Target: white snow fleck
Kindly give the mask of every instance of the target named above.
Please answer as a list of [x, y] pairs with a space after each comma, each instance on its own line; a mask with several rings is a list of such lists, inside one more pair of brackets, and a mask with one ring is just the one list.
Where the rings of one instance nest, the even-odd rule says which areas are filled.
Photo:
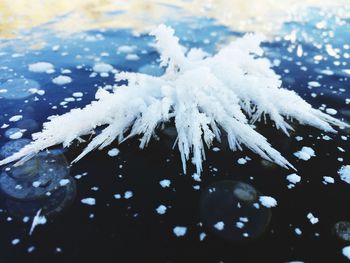
[[35, 249], [35, 247], [33, 246], [29, 246], [31, 247], [28, 247], [27, 251], [28, 253], [32, 253]]
[[129, 199], [133, 197], [133, 192], [131, 191], [126, 191], [124, 194], [124, 198], [127, 199]]
[[201, 235], [199, 237], [200, 241], [203, 241], [205, 239], [206, 235], [207, 234], [203, 232], [199, 234]]
[[51, 71], [55, 68], [54, 67], [51, 63], [45, 62], [36, 62], [38, 63], [29, 64], [28, 66], [28, 70], [32, 72], [40, 73], [44, 73], [48, 71], [50, 72]]
[[39, 181], [33, 181], [32, 184], [32, 186], [36, 188], [40, 186], [41, 184], [41, 182]]
[[68, 76], [60, 75], [59, 76], [54, 78], [53, 80], [52, 78], [52, 82], [57, 85], [63, 85], [68, 84], [72, 82], [72, 78]]
[[123, 53], [130, 53], [135, 52], [133, 51], [137, 48], [135, 46], [121, 45], [123, 46], [119, 46], [117, 49], [118, 52]]
[[274, 207], [277, 206], [277, 201], [273, 197], [267, 196], [260, 196], [259, 199], [260, 203], [264, 206], [268, 208]]
[[295, 228], [295, 230], [294, 230], [297, 235], [301, 235], [302, 233], [301, 229], [299, 228]]
[[10, 135], [9, 134], [9, 138], [13, 140], [19, 139], [23, 136], [23, 132], [22, 131], [18, 131], [14, 133]]
[[104, 63], [98, 63], [93, 66], [93, 71], [97, 72], [98, 73], [106, 73], [110, 72], [114, 69], [112, 65]]
[[[236, 40], [212, 55], [197, 49], [186, 50], [179, 42], [172, 28], [161, 24], [150, 33], [156, 40], [155, 46], [160, 54], [160, 66], [166, 70], [160, 78], [140, 73], [121, 72], [116, 75], [116, 81], [126, 80], [128, 84], [110, 92], [102, 89], [97, 90], [96, 100], [82, 109], [74, 109], [45, 123], [42, 132], [36, 133], [34, 141], [13, 155], [0, 162], [1, 165], [29, 156], [51, 146], [62, 143], [67, 147], [74, 139], [90, 134], [99, 126], [106, 126], [73, 162], [77, 161], [94, 149], [106, 147], [116, 138], [123, 139], [126, 131], [130, 132], [126, 138], [140, 136], [140, 148], [146, 147], [157, 127], [173, 118], [175, 119], [177, 134], [177, 144], [185, 174], [187, 161], [191, 159], [199, 175], [202, 171], [202, 163], [206, 147], [210, 148], [216, 140], [220, 140], [220, 133], [225, 132], [231, 151], [245, 146], [262, 157], [286, 168], [293, 167], [280, 153], [271, 146], [265, 137], [258, 132], [249, 123], [259, 120], [263, 114], [270, 118], [276, 127], [287, 134], [292, 128], [285, 118], [293, 119], [303, 124], [310, 125], [327, 132], [336, 131], [330, 125], [346, 127], [346, 124], [319, 110], [315, 109], [293, 91], [281, 88], [282, 82], [280, 76], [273, 71], [271, 62], [262, 56], [264, 52], [260, 45], [263, 39], [261, 35], [248, 34]], [[102, 66], [98, 71], [112, 70], [112, 66]], [[63, 82], [58, 78], [57, 83]]]
[[185, 235], [187, 231], [187, 227], [181, 226], [176, 226], [175, 228], [174, 226], [173, 233], [178, 237], [180, 237]]
[[110, 150], [109, 149], [108, 154], [110, 157], [114, 157], [118, 155], [119, 154], [119, 150], [116, 148], [114, 148]]
[[220, 221], [218, 222], [215, 224], [214, 223], [214, 228], [215, 228], [220, 231], [222, 231], [223, 230], [225, 225], [224, 226], [224, 222]]
[[48, 223], [47, 222], [47, 220], [45, 216], [41, 216], [40, 214], [41, 212], [41, 208], [36, 214], [33, 219], [33, 220], [29, 234], [30, 235], [32, 235], [33, 231], [35, 230], [36, 226], [44, 224]]
[[308, 81], [308, 86], [313, 87], [321, 87], [321, 84], [319, 82], [315, 81], [310, 81], [309, 83]]
[[74, 97], [78, 98], [83, 97], [83, 93], [81, 92], [75, 92], [71, 95]]
[[313, 213], [309, 213], [308, 212], [307, 217], [309, 220], [311, 224], [315, 224], [319, 222], [319, 219], [312, 214]]
[[300, 182], [301, 181], [301, 177], [295, 173], [288, 175], [286, 178], [290, 183], [295, 184]]
[[114, 194], [114, 198], [117, 199], [121, 199], [121, 195], [119, 194]]
[[127, 54], [125, 58], [127, 60], [132, 61], [136, 61], [140, 59], [140, 57], [136, 54]]
[[342, 249], [342, 253], [346, 258], [350, 260], [350, 246], [347, 246]]
[[14, 239], [11, 241], [12, 245], [16, 245], [20, 243], [20, 239], [16, 238], [17, 239]]
[[327, 183], [333, 184], [335, 181], [333, 177], [327, 176], [323, 176], [323, 183], [325, 184], [329, 184]]
[[68, 179], [61, 179], [59, 182], [60, 186], [66, 186], [69, 182], [70, 184], [70, 180]]
[[156, 212], [161, 215], [165, 214], [167, 209], [168, 208], [164, 205], [160, 205], [156, 208]]
[[338, 175], [339, 174], [341, 180], [349, 184], [350, 184], [350, 165], [346, 165], [342, 166], [338, 171]]
[[194, 173], [192, 176], [192, 177], [195, 181], [200, 182], [201, 181], [201, 177], [200, 174]]
[[81, 199], [81, 203], [92, 206], [96, 204], [96, 202], [95, 198], [88, 197], [88, 198]]
[[167, 179], [164, 179], [159, 182], [162, 188], [165, 188], [170, 187], [171, 181]]
[[315, 154], [314, 150], [310, 147], [303, 146], [301, 150], [294, 153], [294, 157], [295, 156], [300, 159], [306, 161], [310, 159], [310, 158], [315, 156]]
[[241, 229], [242, 228], [243, 228], [245, 224], [242, 222], [236, 222], [236, 227]]
[[298, 45], [297, 48], [297, 55], [298, 57], [302, 57], [303, 53], [303, 50], [301, 45]]
[[21, 115], [16, 115], [12, 116], [9, 120], [11, 122], [16, 122], [22, 119], [24, 117]]
[[247, 163], [247, 160], [244, 158], [239, 158], [237, 161], [238, 164], [243, 165]]
[[326, 113], [332, 115], [336, 115], [337, 114], [337, 110], [336, 110], [332, 108], [327, 108], [326, 111]]

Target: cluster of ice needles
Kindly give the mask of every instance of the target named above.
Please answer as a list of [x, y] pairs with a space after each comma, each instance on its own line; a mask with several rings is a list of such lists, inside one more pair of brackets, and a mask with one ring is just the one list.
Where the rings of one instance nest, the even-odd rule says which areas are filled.
[[242, 149], [242, 145], [270, 161], [287, 168], [292, 166], [279, 152], [272, 147], [264, 136], [257, 132], [251, 124], [268, 116], [274, 123], [274, 126], [287, 134], [292, 128], [286, 120], [295, 120], [302, 124], [310, 125], [325, 131], [335, 132], [331, 125], [346, 126], [346, 124], [312, 107], [293, 91], [281, 88], [281, 78], [272, 70], [270, 61], [263, 57], [263, 51], [260, 45], [263, 36], [248, 34], [224, 47], [212, 56], [199, 49], [187, 49], [181, 45], [172, 28], [161, 24], [150, 33], [156, 40], [155, 46], [160, 54], [160, 66], [165, 67], [165, 73], [159, 77], [138, 73], [122, 72], [117, 74], [117, 80], [127, 80], [127, 84], [119, 87], [111, 92], [101, 89], [97, 91], [95, 101], [81, 109], [73, 109], [69, 112], [60, 116], [55, 116], [45, 123], [42, 131], [32, 135], [34, 141], [12, 156], [0, 161], [2, 165], [21, 159], [25, 161], [40, 151], [54, 145], [62, 143], [65, 148], [74, 140], [92, 133], [99, 126], [106, 126], [88, 145], [73, 162], [77, 161], [95, 148], [102, 149], [109, 145], [116, 139], [120, 142], [135, 136], [140, 136], [140, 148], [144, 148], [158, 129], [162, 128], [162, 123], [173, 122], [177, 131], [177, 145], [181, 155], [184, 173], [186, 170], [186, 163], [191, 157], [198, 174], [202, 171], [202, 162], [205, 158], [205, 147], [210, 148], [214, 140], [220, 141], [221, 133], [225, 133], [231, 150]]

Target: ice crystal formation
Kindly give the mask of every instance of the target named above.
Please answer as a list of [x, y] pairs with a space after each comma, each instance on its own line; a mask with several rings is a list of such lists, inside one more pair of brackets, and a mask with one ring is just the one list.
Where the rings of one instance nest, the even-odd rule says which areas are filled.
[[166, 122], [174, 121], [177, 132], [176, 142], [181, 156], [184, 172], [186, 172], [186, 163], [192, 156], [198, 175], [201, 171], [206, 147], [210, 148], [214, 140], [220, 141], [221, 133], [226, 133], [229, 146], [232, 151], [241, 150], [243, 145], [264, 158], [286, 168], [293, 167], [281, 154], [270, 145], [266, 138], [256, 131], [251, 124], [267, 116], [274, 122], [276, 128], [287, 134], [292, 128], [286, 120], [293, 120], [330, 132], [336, 132], [330, 125], [345, 126], [342, 122], [312, 107], [293, 91], [281, 88], [280, 76], [274, 72], [268, 59], [262, 57], [263, 51], [260, 46], [262, 36], [249, 34], [231, 43], [212, 56], [199, 49], [194, 48], [189, 50], [180, 45], [173, 29], [161, 24], [150, 33], [156, 38], [155, 46], [160, 54], [160, 66], [165, 67], [165, 73], [160, 78], [140, 73], [123, 72], [117, 73], [117, 80], [127, 80], [127, 85], [120, 86], [111, 92], [101, 89], [97, 91], [95, 101], [81, 109], [74, 109], [60, 116], [55, 116], [45, 123], [41, 132], [33, 134], [33, 142], [23, 148], [18, 152], [0, 162], [0, 166], [21, 159], [25, 161], [40, 151], [54, 145], [62, 143], [65, 148], [84, 135], [92, 134], [98, 126], [106, 126], [88, 145], [73, 162], [77, 161], [95, 148], [102, 149], [117, 139], [119, 143], [134, 136], [141, 136], [139, 148], [144, 148], [158, 129]]

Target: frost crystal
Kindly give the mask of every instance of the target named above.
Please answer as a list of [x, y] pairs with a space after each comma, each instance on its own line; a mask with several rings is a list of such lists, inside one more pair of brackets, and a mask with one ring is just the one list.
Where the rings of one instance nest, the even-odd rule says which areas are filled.
[[177, 132], [177, 143], [181, 156], [184, 172], [186, 172], [186, 163], [191, 156], [199, 175], [202, 169], [202, 162], [205, 157], [205, 147], [210, 148], [214, 139], [220, 141], [221, 133], [226, 133], [229, 146], [232, 151], [241, 150], [243, 145], [264, 158], [286, 168], [293, 167], [278, 151], [271, 147], [266, 138], [249, 125], [267, 116], [275, 123], [276, 128], [287, 134], [292, 128], [285, 119], [294, 119], [303, 124], [307, 124], [329, 132], [336, 131], [329, 125], [347, 126], [344, 123], [312, 107], [294, 92], [280, 87], [282, 83], [279, 76], [272, 70], [269, 60], [261, 57], [264, 51], [260, 48], [262, 36], [249, 34], [231, 43], [212, 56], [199, 49], [187, 50], [179, 44], [179, 40], [174, 34], [174, 29], [161, 24], [150, 33], [156, 40], [156, 47], [160, 54], [161, 61], [160, 66], [166, 68], [165, 73], [159, 77], [138, 73], [122, 72], [117, 75], [117, 80], [127, 80], [128, 84], [118, 87], [112, 92], [101, 89], [96, 93], [96, 100], [82, 109], [74, 109], [67, 113], [53, 118], [44, 125], [43, 131], [33, 134], [33, 142], [13, 155], [0, 162], [3, 165], [21, 158], [25, 161], [41, 150], [60, 143], [65, 147], [69, 146], [74, 139], [80, 139], [80, 136], [92, 134], [96, 127], [107, 125], [90, 143], [85, 149], [73, 162], [77, 161], [95, 148], [102, 149], [116, 139], [121, 142], [134, 136], [141, 136], [140, 148], [144, 148], [162, 123], [174, 121]]

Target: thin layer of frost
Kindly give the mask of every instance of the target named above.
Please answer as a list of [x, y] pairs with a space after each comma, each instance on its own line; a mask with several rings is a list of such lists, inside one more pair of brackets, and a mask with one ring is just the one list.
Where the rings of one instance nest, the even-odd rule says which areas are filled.
[[24, 161], [35, 155], [39, 151], [60, 143], [67, 147], [75, 140], [84, 135], [93, 134], [96, 126], [107, 126], [90, 143], [73, 162], [77, 161], [94, 149], [103, 149], [116, 139], [120, 142], [135, 136], [141, 136], [139, 148], [144, 148], [158, 129], [161, 129], [163, 123], [174, 121], [178, 136], [176, 142], [181, 155], [184, 174], [186, 170], [186, 162], [191, 159], [199, 175], [202, 170], [202, 162], [205, 158], [205, 146], [210, 148], [214, 140], [221, 141], [221, 133], [225, 133], [231, 151], [241, 150], [244, 146], [266, 159], [286, 168], [293, 167], [281, 154], [270, 145], [266, 138], [256, 131], [251, 124], [267, 117], [273, 121], [276, 127], [288, 135], [292, 128], [286, 120], [295, 120], [302, 124], [307, 124], [328, 132], [336, 132], [330, 125], [347, 126], [346, 124], [312, 107], [293, 91], [281, 88], [282, 83], [280, 77], [271, 68], [271, 63], [264, 57], [260, 44], [263, 39], [260, 35], [249, 34], [235, 41], [223, 48], [215, 55], [210, 55], [198, 49], [187, 49], [179, 44], [179, 40], [174, 34], [174, 29], [161, 24], [150, 33], [156, 40], [155, 46], [160, 54], [160, 66], [166, 69], [162, 76], [156, 77], [140, 73], [122, 72], [117, 75], [117, 80], [127, 80], [128, 85], [119, 88], [111, 92], [101, 89], [96, 92], [96, 100], [82, 109], [73, 109], [68, 113], [49, 119], [41, 132], [33, 134], [33, 142], [5, 160], [0, 161], [1, 165], [20, 159]]

